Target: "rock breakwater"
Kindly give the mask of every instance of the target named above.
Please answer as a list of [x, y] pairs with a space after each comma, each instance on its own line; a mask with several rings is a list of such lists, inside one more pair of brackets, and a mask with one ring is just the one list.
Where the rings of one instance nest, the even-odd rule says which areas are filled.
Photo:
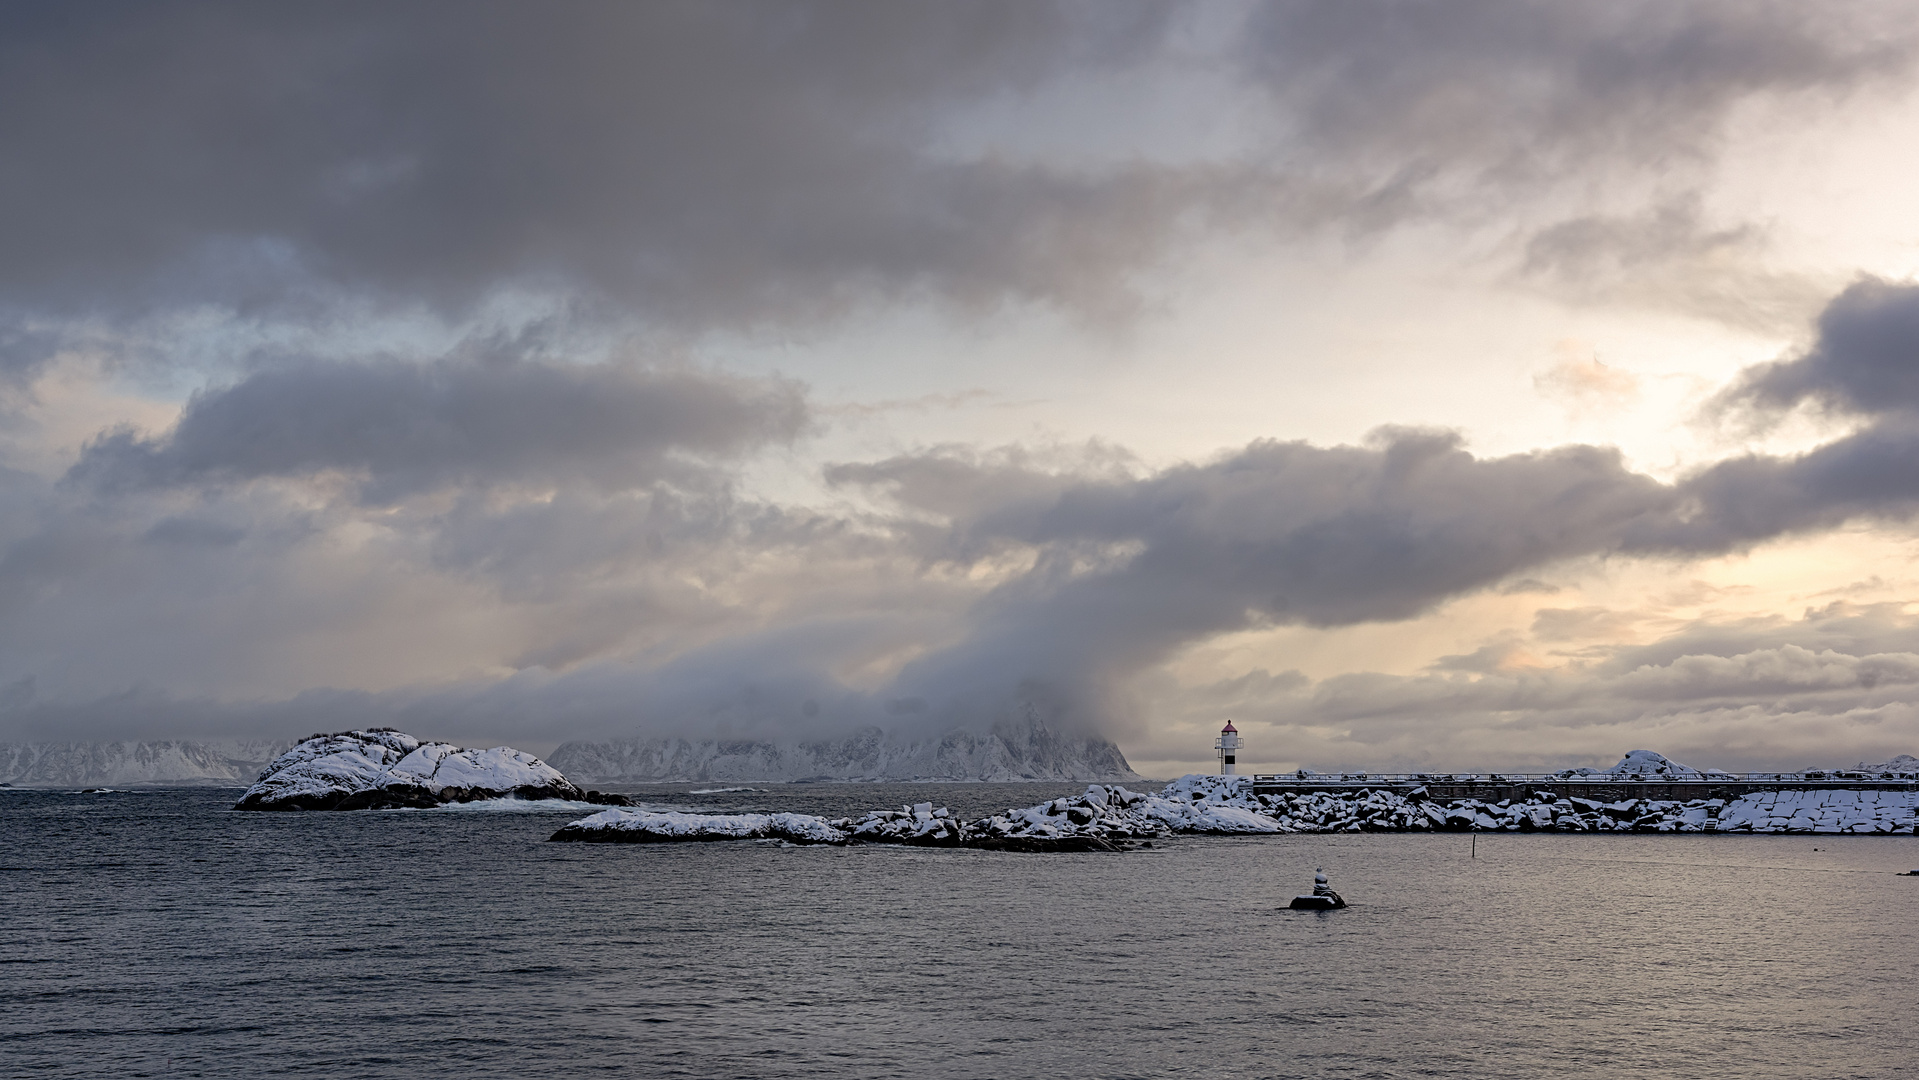
[[1919, 814], [1919, 790], [1767, 791], [1732, 799], [1667, 800], [1639, 798], [1610, 802], [1552, 796], [1497, 801], [1432, 799], [1420, 789], [1258, 794], [1249, 777], [1188, 775], [1149, 795], [1116, 786], [1090, 785], [1084, 793], [965, 822], [928, 803], [837, 819], [791, 814], [708, 815], [613, 809], [570, 823], [550, 838], [559, 841], [644, 843], [696, 840], [763, 839], [825, 844], [890, 843], [1017, 850], [1120, 850], [1132, 843], [1172, 834], [1251, 834], [1398, 831], [1714, 832], [1913, 835]]

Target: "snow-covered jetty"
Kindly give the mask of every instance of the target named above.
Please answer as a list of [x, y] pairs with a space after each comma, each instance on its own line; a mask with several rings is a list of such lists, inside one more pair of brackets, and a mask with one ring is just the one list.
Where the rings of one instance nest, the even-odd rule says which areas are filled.
[[557, 770], [533, 756], [509, 747], [465, 749], [447, 743], [424, 741], [393, 729], [377, 728], [311, 736], [271, 761], [234, 807], [241, 810], [333, 810], [419, 808], [496, 798], [553, 799], [625, 804], [626, 798], [581, 790]]
[[1770, 773], [1738, 773], [1688, 767], [1650, 750], [1634, 750], [1610, 769], [1581, 768], [1541, 774], [1507, 773], [1439, 774], [1431, 773], [1317, 773], [1306, 769], [1288, 774], [1255, 774], [1254, 790], [1261, 795], [1299, 794], [1313, 792], [1345, 793], [1363, 789], [1408, 792], [1418, 790], [1435, 799], [1492, 802], [1519, 800], [1535, 801], [1547, 795], [1610, 803], [1646, 798], [1681, 802], [1699, 799], [1732, 799], [1751, 794], [1776, 791], [1905, 791], [1919, 789], [1919, 760], [1905, 754], [1882, 763], [1862, 763], [1855, 767]]
[[1454, 830], [1575, 832], [1913, 834], [1919, 821], [1919, 790], [1763, 790], [1732, 798], [1660, 799], [1643, 796], [1609, 802], [1544, 792], [1497, 800], [1439, 798], [1417, 784], [1405, 790], [1359, 786], [1336, 790], [1265, 793], [1247, 776], [1188, 775], [1149, 795], [1117, 786], [1091, 785], [1082, 794], [965, 822], [927, 803], [847, 819], [788, 814], [709, 815], [614, 809], [570, 823], [551, 838], [560, 841], [635, 843], [758, 838], [810, 844], [895, 843], [1016, 850], [1111, 850], [1170, 834], [1252, 834]]
[[562, 842], [639, 843], [764, 839], [799, 844], [879, 843], [1024, 851], [1121, 851], [1134, 838], [1164, 835], [1165, 828], [1124, 815], [1125, 802], [1147, 798], [1120, 789], [1093, 785], [1078, 799], [1059, 799], [1024, 810], [966, 823], [928, 802], [837, 819], [789, 813], [711, 815], [612, 808], [566, 825], [549, 839]]
[[1187, 790], [1188, 781], [1215, 779], [1189, 776], [1158, 795], [1139, 794], [1118, 786], [1090, 785], [1081, 796], [1057, 798], [1025, 809], [1012, 809], [972, 821], [963, 821], [928, 803], [834, 819], [804, 815], [709, 815], [622, 810], [605, 811], [569, 824], [550, 837], [557, 841], [630, 843], [738, 839], [774, 839], [797, 843], [887, 843], [1019, 851], [1091, 851], [1124, 849], [1131, 843], [1172, 833], [1250, 833], [1283, 831], [1278, 825], [1248, 808], [1218, 800], [1166, 797], [1167, 793]]

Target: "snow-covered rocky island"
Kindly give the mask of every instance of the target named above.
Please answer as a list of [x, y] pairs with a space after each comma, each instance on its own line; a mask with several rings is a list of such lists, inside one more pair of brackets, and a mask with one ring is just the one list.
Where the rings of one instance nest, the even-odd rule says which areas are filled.
[[1756, 790], [1732, 797], [1660, 799], [1657, 779], [1712, 779], [1715, 774], [1689, 768], [1648, 751], [1635, 751], [1612, 770], [1568, 770], [1563, 778], [1637, 780], [1643, 795], [1606, 801], [1556, 795], [1548, 789], [1497, 801], [1434, 798], [1423, 785], [1356, 784], [1345, 790], [1259, 791], [1252, 777], [1194, 774], [1177, 780], [1151, 795], [1112, 785], [1091, 785], [1081, 794], [964, 822], [927, 803], [840, 819], [796, 814], [703, 814], [612, 809], [569, 823], [550, 838], [556, 841], [631, 843], [757, 839], [803, 844], [889, 843], [1017, 850], [1112, 850], [1170, 834], [1251, 834], [1453, 830], [1578, 832], [1912, 834], [1919, 823], [1919, 789], [1904, 784], [1899, 760], [1855, 771], [1903, 784], [1879, 790], [1845, 788]]
[[514, 748], [466, 749], [442, 742], [423, 741], [392, 729], [376, 728], [311, 736], [272, 760], [233, 808], [241, 810], [335, 810], [421, 808], [487, 799], [564, 800], [625, 805], [625, 797], [584, 791], [547, 763]]

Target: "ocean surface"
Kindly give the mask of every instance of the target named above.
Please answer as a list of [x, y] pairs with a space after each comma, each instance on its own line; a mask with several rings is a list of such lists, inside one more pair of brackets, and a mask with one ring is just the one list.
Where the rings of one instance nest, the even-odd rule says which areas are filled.
[[[1479, 835], [1419, 835], [1363, 834], [1171, 839], [1124, 854], [1029, 855], [884, 847], [796, 848], [764, 843], [589, 845], [544, 843], [555, 827], [584, 812], [458, 810], [285, 814], [228, 812], [236, 792], [201, 789], [100, 793], [0, 790], [0, 1074], [9, 1077], [1104, 1077], [1817, 1078], [1918, 1076], [1919, 898], [1919, 843], [1913, 837]], [[1077, 791], [1078, 785], [833, 785], [693, 793], [698, 784], [639, 789], [657, 807], [840, 813], [929, 799], [970, 815]], [[1321, 864], [1352, 906], [1329, 914], [1284, 910]]]

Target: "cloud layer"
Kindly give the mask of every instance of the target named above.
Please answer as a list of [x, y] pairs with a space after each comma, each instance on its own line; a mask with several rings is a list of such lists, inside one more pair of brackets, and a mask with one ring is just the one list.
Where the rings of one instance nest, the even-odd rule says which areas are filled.
[[[1919, 622], [1902, 604], [1861, 606], [1840, 603], [1807, 612], [1802, 619], [1701, 620], [1645, 646], [1612, 649], [1603, 661], [1549, 668], [1497, 664], [1468, 673], [1441, 666], [1413, 677], [1358, 672], [1317, 681], [1266, 671], [1186, 691], [1185, 742], [1190, 743], [1229, 718], [1247, 731], [1263, 760], [1322, 768], [1453, 770], [1488, 768], [1546, 770], [1586, 761], [1609, 764], [1627, 747], [1650, 745], [1690, 763], [1737, 770], [1848, 765], [1860, 759], [1883, 760], [1919, 738], [1919, 709], [1912, 700], [1919, 683]], [[1190, 754], [1179, 733], [1163, 732], [1134, 756]]]
[[696, 459], [731, 459], [768, 444], [790, 441], [801, 433], [808, 416], [798, 388], [786, 383], [723, 378], [695, 372], [650, 370], [614, 365], [573, 366], [508, 359], [492, 362], [298, 362], [254, 373], [236, 385], [203, 392], [189, 401], [178, 423], [161, 438], [122, 430], [90, 442], [69, 478], [110, 488], [165, 487], [339, 472], [362, 481], [361, 493], [376, 502], [452, 487], [481, 488], [502, 484], [561, 484], [584, 481], [609, 489], [645, 488]]
[[[1383, 427], [1365, 445], [1319, 446], [1277, 438], [1153, 470], [1111, 445], [1050, 457], [1029, 448], [908, 447], [830, 466], [807, 502], [748, 482], [827, 424], [801, 378], [733, 374], [660, 345], [800, 330], [926, 303], [962, 326], [1032, 307], [1113, 325], [1138, 315], [1159, 274], [1196, 249], [1438, 226], [1505, 252], [1514, 275], [1571, 293], [1618, 296], [1622, 277], [1674, 296], [1713, 259], [1755, 260], [1765, 229], [1715, 218], [1698, 193], [1729, 123], [1757, 108], [1830, 106], [1909, 82], [1916, 39], [1900, 5], [1283, 2], [1170, 7], [1112, 3], [477, 3], [15, 5], [0, 13], [0, 114], [11, 152], [0, 174], [0, 435], [30, 441], [47, 371], [93, 363], [103, 384], [179, 408], [168, 423], [106, 425], [0, 463], [0, 730], [176, 734], [329, 725], [332, 715], [560, 737], [673, 727], [749, 734], [876, 724], [984, 726], [1019, 709], [1158, 746], [1159, 716], [1243, 707], [1322, 746], [1406, 757], [1417, 733], [1605, 727], [1718, 717], [1893, 716], [1914, 669], [1900, 612], [1685, 631], [1644, 656], [1618, 652], [1546, 675], [1515, 670], [1501, 641], [1412, 677], [1358, 674], [1315, 682], [1279, 664], [1219, 686], [1168, 690], [1164, 668], [1180, 651], [1241, 630], [1401, 622], [1582, 558], [1683, 562], [1860, 522], [1898, 528], [1919, 508], [1919, 287], [1863, 279], [1826, 304], [1809, 348], [1744, 374], [1717, 407], [1760, 427], [1803, 409], [1850, 428], [1803, 455], [1739, 454], [1664, 481], [1591, 444], [1482, 456], [1454, 431]], [[1626, 615], [1541, 608], [1528, 641], [1585, 641]], [[1133, 129], [1109, 100], [1144, 86], [1175, 104], [1161, 130]], [[1629, 398], [1597, 363], [1562, 372], [1567, 388]], [[551, 342], [511, 332], [545, 318], [560, 328]]]
[[[953, 8], [838, 0], [826, 3], [474, 3], [340, 3], [301, 11], [226, 2], [10, 7], [0, 21], [0, 115], [12, 152], [0, 185], [9, 242], [0, 256], [0, 305], [23, 313], [124, 313], [214, 303], [254, 315], [306, 318], [343, 300], [463, 309], [503, 289], [554, 293], [662, 325], [696, 329], [817, 320], [875, 300], [929, 298], [969, 308], [1030, 301], [1098, 317], [1131, 308], [1139, 275], [1202, 232], [1334, 225], [1362, 231], [1434, 215], [1502, 213], [1540, 196], [1580, 215], [1634, 209], [1594, 200], [1597, 187], [1668, 199], [1677, 166], [1712, 160], [1721, 128], [1741, 104], [1760, 99], [1830, 100], [1907, 77], [1915, 38], [1895, 6], [1786, 4], [1280, 3], [1174, 9], [1126, 3], [976, 3]], [[1186, 104], [1192, 122], [1237, 114], [1241, 130], [1215, 150], [1096, 152], [1064, 118], [957, 139], [985, 113], [1090, 81], [1184, 79], [1199, 63], [1214, 87]], [[999, 149], [1030, 143], [1063, 148], [1051, 161]], [[1573, 237], [1561, 231], [1550, 246], [1561, 263]]]

